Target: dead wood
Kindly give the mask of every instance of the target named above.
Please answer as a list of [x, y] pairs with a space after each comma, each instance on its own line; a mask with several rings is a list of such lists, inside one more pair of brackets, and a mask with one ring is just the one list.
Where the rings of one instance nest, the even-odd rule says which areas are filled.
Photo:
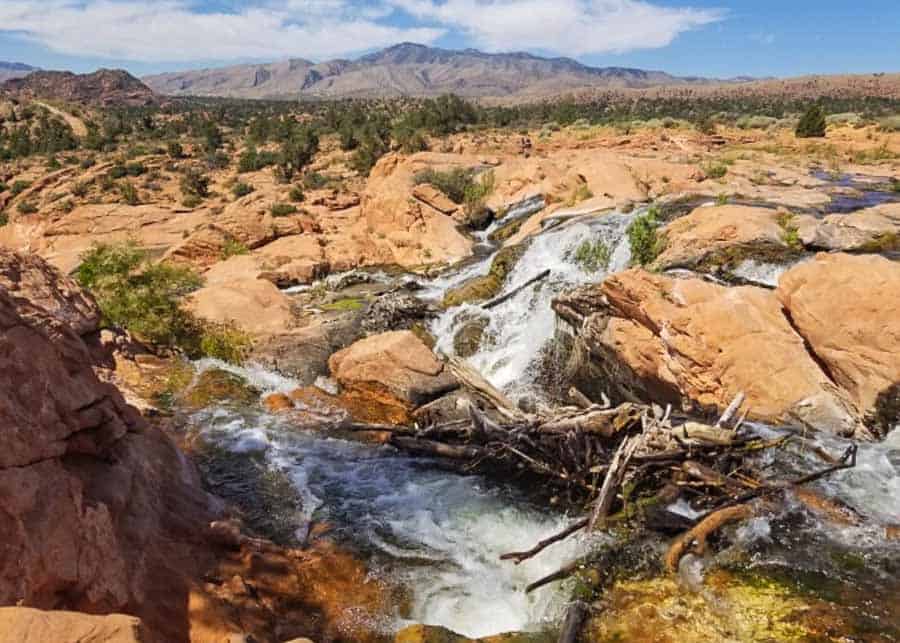
[[512, 298], [520, 292], [532, 285], [547, 278], [551, 274], [551, 270], [548, 269], [541, 272], [541, 273], [517, 287], [506, 293], [501, 295], [494, 299], [482, 305], [482, 309], [488, 310], [498, 306]]
[[727, 507], [714, 511], [692, 528], [676, 539], [670, 547], [665, 558], [666, 567], [671, 572], [675, 572], [683, 555], [690, 550], [696, 555], [701, 555], [705, 552], [708, 537], [725, 525], [747, 519], [753, 515], [754, 509], [748, 504]]
[[582, 601], [575, 601], [568, 606], [559, 638], [557, 639], [558, 643], [576, 643], [589, 613], [589, 606]]

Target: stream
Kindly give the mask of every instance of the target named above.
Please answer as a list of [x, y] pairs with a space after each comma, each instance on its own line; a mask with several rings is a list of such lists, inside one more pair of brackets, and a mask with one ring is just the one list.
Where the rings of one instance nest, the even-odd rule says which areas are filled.
[[[393, 632], [408, 621], [443, 626], [472, 638], [512, 631], [538, 631], [558, 625], [568, 597], [567, 584], [552, 584], [526, 596], [524, 586], [570, 562], [592, 544], [584, 539], [571, 538], [519, 566], [499, 561], [499, 554], [526, 548], [569, 525], [569, 517], [532, 504], [523, 491], [479, 476], [464, 476], [444, 470], [430, 460], [402, 455], [393, 449], [344, 440], [289, 426], [287, 420], [256, 408], [220, 407], [204, 410], [193, 418], [204, 438], [234, 456], [254, 459], [265, 467], [285, 474], [303, 502], [291, 519], [302, 542], [311, 521], [325, 521], [335, 526], [334, 535], [363, 556], [375, 576], [398, 582], [410, 592], [409, 609], [380, 627]], [[602, 280], [606, 273], [624, 269], [631, 258], [625, 231], [634, 214], [613, 213], [602, 217], [574, 218], [535, 237], [505, 283], [507, 292], [549, 268], [550, 276], [488, 312], [469, 304], [445, 311], [431, 324], [438, 351], [453, 355], [453, 338], [461, 325], [473, 317], [488, 317], [483, 341], [469, 361], [495, 385], [514, 397], [541, 397], [543, 361], [557, 329], [550, 302], [555, 295], [576, 285]], [[778, 526], [798, 520], [796, 507], [780, 516], [756, 519], [738, 533], [739, 545], [752, 553], [754, 565], [805, 569], [852, 583], [862, 591], [888, 587], [887, 602], [897, 587], [897, 544], [884, 541], [884, 524], [900, 522], [900, 430], [882, 444], [861, 446], [858, 467], [823, 482], [818, 487], [849, 503], [867, 519], [864, 526], [825, 531], [807, 516], [803, 531], [787, 539]], [[422, 298], [439, 301], [447, 290], [489, 270], [493, 252], [487, 252], [474, 261], [431, 280], [420, 279]], [[264, 393], [293, 391], [299, 383], [258, 367], [239, 368], [204, 359], [197, 369], [221, 368], [239, 375]], [[589, 273], [573, 258], [584, 241], [601, 239], [609, 251], [608, 268]], [[805, 471], [822, 465], [804, 453], [792, 453], [766, 464], [774, 469]], [[833, 551], [859, 552], [867, 561], [863, 571], [845, 572], [836, 566]], [[866, 614], [876, 619], [890, 617], [891, 609], [877, 599]], [[821, 437], [817, 440], [833, 454], [845, 447], [841, 440]], [[778, 432], [771, 427], [757, 427], [760, 434]], [[490, 229], [479, 237], [485, 245]]]

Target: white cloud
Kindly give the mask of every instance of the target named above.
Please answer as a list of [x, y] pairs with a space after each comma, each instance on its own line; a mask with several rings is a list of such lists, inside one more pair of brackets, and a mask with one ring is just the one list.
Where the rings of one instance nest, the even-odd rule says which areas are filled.
[[716, 9], [674, 8], [661, 6], [640, 0], [448, 0], [440, 4], [432, 0], [390, 0], [398, 7], [418, 18], [461, 30], [479, 47], [492, 51], [540, 49], [573, 56], [664, 47], [672, 42], [679, 34], [723, 19], [726, 12]]
[[[541, 50], [568, 55], [626, 51], [667, 46], [680, 33], [720, 20], [725, 15], [720, 10], [664, 7], [645, 0], [391, 0], [261, 0], [231, 2], [232, 10], [204, 10], [202, 0], [0, 0], [0, 32], [10, 32], [66, 55], [152, 62], [176, 62], [303, 57], [321, 60], [407, 41], [429, 44], [451, 31], [475, 46], [492, 51]], [[392, 20], [399, 9], [413, 17], [413, 26], [399, 26]]]
[[380, 21], [392, 10], [371, 6], [357, 8], [347, 0], [286, 0], [258, 3], [235, 12], [200, 12], [195, 5], [182, 0], [143, 1], [131, 0], [1, 0], [0, 5], [0, 31], [17, 32], [23, 37], [61, 53], [75, 56], [156, 62], [288, 57], [293, 56], [322, 59], [389, 45], [406, 39], [429, 44], [445, 33], [440, 27], [399, 28]]

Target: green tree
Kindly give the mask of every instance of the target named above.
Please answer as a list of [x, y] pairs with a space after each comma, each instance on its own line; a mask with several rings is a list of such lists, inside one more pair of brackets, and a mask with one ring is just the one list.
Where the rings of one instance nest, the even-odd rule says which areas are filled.
[[826, 136], [826, 117], [824, 112], [819, 105], [812, 105], [801, 118], [796, 130], [796, 136], [799, 138], [820, 138]]

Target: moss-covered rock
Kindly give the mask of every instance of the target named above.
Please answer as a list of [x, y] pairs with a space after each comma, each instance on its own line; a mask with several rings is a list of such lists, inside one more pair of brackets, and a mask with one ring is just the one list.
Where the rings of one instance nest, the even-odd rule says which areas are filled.
[[399, 631], [394, 640], [395, 643], [553, 643], [557, 638], [549, 633], [508, 633], [477, 639], [471, 639], [455, 633], [448, 629], [441, 627], [416, 624]]
[[498, 295], [511, 272], [526, 250], [524, 243], [504, 248], [497, 252], [492, 262], [490, 270], [487, 275], [479, 276], [471, 279], [456, 288], [449, 290], [445, 295], [443, 302], [444, 308], [449, 308], [467, 303], [485, 301]]
[[201, 373], [195, 384], [188, 391], [184, 400], [190, 407], [199, 408], [205, 408], [214, 403], [231, 403], [241, 405], [250, 405], [256, 403], [260, 395], [260, 391], [252, 386], [243, 378], [230, 372], [218, 369], [210, 369]]
[[485, 331], [490, 321], [488, 317], [471, 317], [464, 322], [459, 328], [454, 336], [453, 343], [454, 350], [457, 356], [464, 358], [468, 358], [477, 353], [481, 345]]

